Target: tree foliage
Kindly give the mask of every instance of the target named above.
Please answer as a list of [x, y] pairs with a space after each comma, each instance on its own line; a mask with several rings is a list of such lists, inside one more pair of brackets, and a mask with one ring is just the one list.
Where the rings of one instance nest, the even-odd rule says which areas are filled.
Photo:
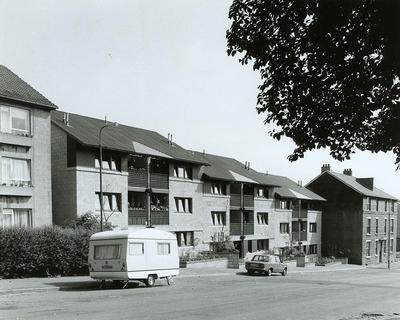
[[396, 164], [400, 164], [400, 107], [399, 103], [400, 39], [400, 1], [389, 0], [234, 0], [228, 13], [232, 23], [227, 33], [228, 55], [240, 55], [239, 61], [243, 64], [252, 63], [255, 70], [259, 70], [262, 81], [257, 98], [257, 112], [266, 114], [265, 123], [278, 125], [269, 133], [277, 140], [286, 135], [296, 143], [296, 148], [287, 159], [294, 161], [303, 156], [307, 150], [329, 147], [332, 156], [339, 160], [349, 159], [352, 152], [357, 148], [374, 152], [383, 151], [393, 151], [397, 156]]

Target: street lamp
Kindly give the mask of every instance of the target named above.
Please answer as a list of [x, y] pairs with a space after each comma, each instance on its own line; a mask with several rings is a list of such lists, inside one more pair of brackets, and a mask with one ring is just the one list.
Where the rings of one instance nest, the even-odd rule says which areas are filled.
[[103, 231], [103, 199], [102, 180], [102, 167], [103, 163], [102, 156], [102, 133], [104, 129], [112, 126], [117, 127], [118, 123], [115, 122], [111, 123], [107, 123], [105, 120], [106, 124], [101, 127], [99, 131], [99, 150], [100, 156], [99, 154], [100, 170], [100, 231]]

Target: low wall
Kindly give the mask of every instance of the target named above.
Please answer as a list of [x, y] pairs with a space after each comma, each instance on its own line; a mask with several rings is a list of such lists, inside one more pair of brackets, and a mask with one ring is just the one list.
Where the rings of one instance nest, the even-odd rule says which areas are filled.
[[226, 268], [228, 264], [228, 258], [218, 258], [216, 259], [203, 260], [195, 261], [188, 261], [186, 264], [186, 268], [190, 268], [191, 269], [208, 267], [221, 268]]

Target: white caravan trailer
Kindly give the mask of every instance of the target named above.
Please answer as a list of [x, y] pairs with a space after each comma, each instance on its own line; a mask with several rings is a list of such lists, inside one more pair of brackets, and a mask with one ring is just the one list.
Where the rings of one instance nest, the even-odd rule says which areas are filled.
[[130, 280], [138, 280], [143, 282], [148, 286], [153, 286], [156, 278], [166, 278], [169, 284], [170, 277], [175, 276], [179, 274], [179, 257], [176, 236], [169, 232], [163, 231], [153, 228], [147, 228], [143, 229], [130, 231], [131, 230], [109, 231], [96, 233], [91, 236], [89, 246], [89, 256], [88, 260], [90, 275], [93, 279], [100, 280], [114, 280], [114, 283], [118, 283], [125, 287]]

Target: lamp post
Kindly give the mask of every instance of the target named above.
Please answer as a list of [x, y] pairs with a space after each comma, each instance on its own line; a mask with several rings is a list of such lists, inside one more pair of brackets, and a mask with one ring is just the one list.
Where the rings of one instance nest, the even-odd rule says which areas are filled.
[[99, 131], [99, 150], [100, 156], [99, 154], [100, 170], [100, 219], [100, 230], [102, 233], [103, 229], [103, 199], [102, 180], [102, 167], [103, 163], [102, 150], [102, 133], [104, 129], [109, 127], [112, 126], [117, 127], [119, 123], [113, 122], [115, 123], [107, 123], [105, 119], [105, 125], [102, 126]]

